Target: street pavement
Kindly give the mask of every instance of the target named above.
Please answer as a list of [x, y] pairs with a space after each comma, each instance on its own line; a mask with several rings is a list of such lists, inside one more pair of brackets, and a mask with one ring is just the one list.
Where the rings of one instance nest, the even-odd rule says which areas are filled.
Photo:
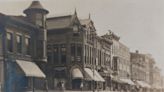
[[[66, 90], [68, 91], [55, 90], [43, 91], [36, 90], [35, 92], [94, 92], [92, 91], [70, 91]], [[97, 92], [121, 92], [119, 91], [94, 91]], [[26, 91], [29, 92], [33, 92], [31, 91]]]

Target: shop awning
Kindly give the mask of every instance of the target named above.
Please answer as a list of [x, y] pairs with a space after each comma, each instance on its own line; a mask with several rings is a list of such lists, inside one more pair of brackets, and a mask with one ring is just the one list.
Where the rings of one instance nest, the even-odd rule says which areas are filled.
[[122, 81], [117, 77], [119, 76], [114, 76], [113, 75], [112, 80], [118, 83], [122, 83]]
[[96, 70], [94, 70], [94, 74], [92, 70], [88, 68], [84, 68], [84, 69], [86, 73], [86, 79], [89, 80], [99, 81], [104, 82], [105, 81], [101, 76]]
[[131, 85], [135, 85], [133, 81], [130, 79], [119, 79], [123, 82]]
[[72, 78], [75, 79], [83, 79], [83, 75], [81, 71], [79, 70], [81, 69], [76, 68], [74, 70], [73, 68], [72, 74]]
[[99, 81], [105, 82], [105, 81], [101, 75], [95, 70], [94, 71], [95, 75], [99, 78]]
[[113, 79], [115, 77], [111, 74], [110, 73], [110, 78]]
[[36, 77], [45, 78], [46, 76], [45, 75], [35, 63], [33, 62], [20, 60], [16, 60], [16, 62], [22, 70], [24, 72], [25, 76], [30, 77]]
[[162, 89], [162, 87], [158, 85], [153, 85], [153, 87], [151, 88], [158, 89]]
[[151, 86], [147, 83], [145, 83], [145, 85], [147, 88], [151, 88]]
[[142, 87], [150, 88], [151, 86], [145, 82], [143, 81], [136, 81], [137, 83], [138, 84]]
[[93, 76], [93, 74], [92, 70], [88, 68], [84, 68], [84, 70], [86, 73], [85, 79], [90, 80], [99, 81], [99, 79], [95, 76]]

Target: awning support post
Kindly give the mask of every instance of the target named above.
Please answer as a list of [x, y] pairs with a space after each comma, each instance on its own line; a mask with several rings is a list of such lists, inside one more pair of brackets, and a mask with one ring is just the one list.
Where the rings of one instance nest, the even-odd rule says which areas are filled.
[[33, 92], [35, 92], [35, 88], [34, 77], [32, 77], [32, 82], [33, 88], [32, 86], [33, 90], [32, 88]]
[[94, 78], [95, 76], [95, 71], [94, 70], [95, 68], [93, 64], [93, 92], [95, 92], [95, 82]]

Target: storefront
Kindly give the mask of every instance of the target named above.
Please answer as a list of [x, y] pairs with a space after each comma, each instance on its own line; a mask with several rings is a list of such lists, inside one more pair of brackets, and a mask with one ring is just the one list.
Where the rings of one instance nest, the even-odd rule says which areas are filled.
[[98, 71], [92, 69], [92, 70], [89, 68], [84, 68], [85, 74], [85, 83], [87, 84], [84, 84], [90, 86], [90, 88], [86, 90], [103, 90], [103, 86], [105, 86], [104, 82], [105, 82], [104, 78], [98, 73]]
[[140, 89], [143, 90], [140, 92], [150, 92], [150, 90], [151, 86], [147, 83], [143, 81], [135, 81], [135, 82], [139, 87], [140, 85]]
[[125, 92], [133, 90], [133, 86], [136, 84], [130, 79], [122, 79], [124, 78], [120, 79], [122, 82], [122, 90], [126, 91]]
[[112, 78], [112, 82], [111, 85], [112, 83], [111, 87], [112, 85], [111, 90], [114, 91], [120, 91], [121, 89], [122, 81], [117, 77], [119, 76], [113, 76]]
[[66, 89], [67, 89], [67, 84], [66, 86], [68, 76], [66, 75], [68, 74], [67, 71], [66, 67], [56, 67], [52, 69], [52, 72], [49, 72], [48, 77], [47, 75], [49, 89], [52, 90], [58, 90], [62, 89], [62, 88], [62, 84], [64, 87], [63, 88]]
[[[46, 76], [45, 75], [40, 69], [34, 62], [21, 60], [17, 60], [14, 62], [15, 61], [11, 62], [12, 61], [7, 62], [7, 65], [6, 70], [7, 68], [6, 75], [7, 75], [6, 79], [6, 83], [5, 88], [6, 92], [22, 92], [27, 91], [42, 90], [46, 90], [46, 84], [45, 80]], [[35, 85], [35, 84], [39, 84], [40, 85]]]
[[72, 89], [75, 90], [80, 90], [81, 89], [82, 91], [83, 85], [83, 79], [84, 77], [80, 69], [79, 68], [75, 68], [73, 69], [72, 70], [72, 83], [71, 81], [72, 85]]
[[[16, 60], [17, 65], [19, 66], [24, 73], [25, 78], [26, 77], [25, 79], [27, 79], [27, 87], [26, 85], [25, 90], [33, 90], [34, 92], [35, 88], [37, 90], [46, 90], [46, 86], [47, 84], [45, 79], [46, 77], [44, 73], [43, 73], [41, 69], [40, 71], [40, 68], [33, 62], [20, 60]], [[38, 85], [35, 85], [36, 84]]]

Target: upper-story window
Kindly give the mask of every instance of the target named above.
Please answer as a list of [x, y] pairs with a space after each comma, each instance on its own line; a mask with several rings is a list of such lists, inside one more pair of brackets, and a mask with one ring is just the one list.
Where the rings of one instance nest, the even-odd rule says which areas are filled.
[[76, 24], [73, 28], [74, 33], [75, 32], [78, 32], [78, 26]]
[[77, 25], [73, 26], [73, 36], [79, 36], [79, 29]]
[[37, 13], [36, 16], [36, 24], [40, 26], [43, 26], [43, 15], [41, 13]]
[[30, 55], [30, 48], [31, 42], [30, 41], [30, 37], [25, 37], [25, 49], [26, 49], [25, 53], [28, 55]]
[[53, 47], [53, 60], [55, 64], [58, 64], [59, 62], [59, 49], [57, 44], [56, 43]]
[[13, 52], [13, 34], [11, 33], [7, 33], [6, 37], [7, 35], [7, 49], [9, 52]]
[[53, 58], [52, 47], [53, 46], [48, 44], [47, 47], [47, 61], [51, 64], [53, 60], [52, 61]]
[[77, 56], [81, 56], [82, 54], [82, 47], [81, 46], [83, 45], [78, 45], [77, 48]]
[[66, 46], [65, 45], [61, 45], [61, 63], [64, 64], [66, 63]]
[[16, 37], [16, 41], [17, 51], [18, 53], [22, 53], [22, 44], [23, 46], [22, 41], [22, 36], [21, 35], [17, 35]]
[[75, 56], [75, 44], [71, 44], [71, 56]]
[[82, 47], [79, 43], [79, 45], [77, 45], [77, 57], [78, 55], [77, 60], [77, 61], [81, 61], [82, 51]]

